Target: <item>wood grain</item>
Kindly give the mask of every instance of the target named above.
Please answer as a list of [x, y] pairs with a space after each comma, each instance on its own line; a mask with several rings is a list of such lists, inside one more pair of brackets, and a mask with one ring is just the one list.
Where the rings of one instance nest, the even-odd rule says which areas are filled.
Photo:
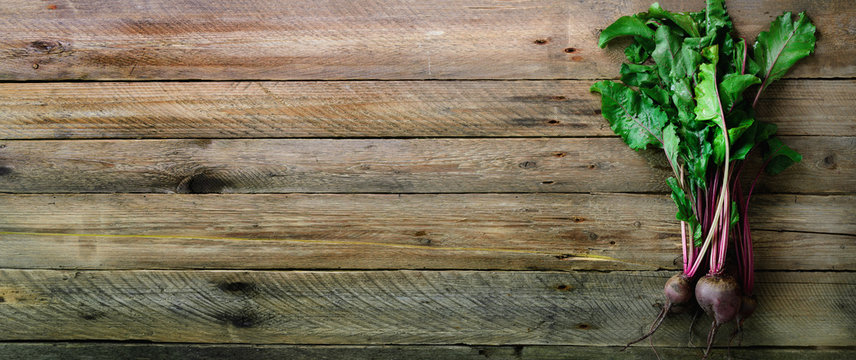
[[[624, 55], [620, 43], [603, 50], [595, 46], [599, 31], [621, 16], [647, 10], [650, 0], [632, 0], [623, 2], [540, 0], [498, 2], [489, 0], [375, 1], [270, 1], [264, 0], [230, 1], [158, 0], [143, 2], [105, 0], [91, 1], [62, 0], [51, 3], [17, 0], [4, 0], [0, 5], [4, 37], [0, 44], [0, 80], [116, 79], [569, 79], [613, 78]], [[820, 34], [816, 54], [794, 68], [791, 77], [853, 77], [856, 35], [851, 29], [856, 12], [848, 0], [792, 0], [772, 2], [733, 0], [727, 3], [737, 29], [751, 41], [780, 12], [807, 10]], [[701, 0], [689, 1], [663, 0], [663, 7], [676, 11], [697, 11], [704, 6]]]
[[[264, 138], [319, 137], [496, 137], [535, 136], [615, 136], [600, 113], [600, 98], [587, 90], [593, 81], [554, 80], [550, 81], [397, 81], [275, 82], [194, 82], [0, 83], [0, 138], [11, 139], [120, 138]], [[856, 80], [786, 80], [775, 83], [768, 89], [759, 106], [759, 118], [777, 123], [780, 135], [856, 136], [856, 118], [851, 107], [856, 99]]]
[[[644, 346], [630, 348], [623, 352], [619, 352], [620, 347], [578, 346], [507, 346], [417, 345], [360, 346], [350, 345], [277, 345], [207, 344], [138, 344], [75, 342], [37, 343], [0, 343], [0, 357], [15, 359], [46, 360], [82, 359], [93, 360], [134, 359], [173, 359], [198, 360], [214, 358], [240, 360], [270, 359], [311, 360], [319, 359], [334, 360], [372, 359], [377, 360], [397, 360], [401, 359], [424, 360], [519, 360], [523, 359], [544, 360], [562, 359], [568, 360], [611, 359], [656, 360], [656, 354]], [[713, 350], [709, 359], [745, 359], [749, 360], [773, 358], [780, 360], [839, 360], [856, 356], [856, 350], [844, 348], [761, 348], [732, 347], [728, 350], [722, 349]], [[671, 359], [694, 356], [700, 358], [700, 348], [657, 347], [657, 352], [665, 358]]]
[[[665, 179], [671, 172], [661, 152], [656, 149], [637, 154], [617, 138], [500, 138], [496, 139], [365, 139], [139, 140], [11, 141], [0, 142], [0, 191], [22, 193], [130, 192], [135, 193], [381, 193], [546, 192], [660, 192], [666, 190]], [[804, 155], [803, 161], [780, 175], [765, 180], [761, 191], [797, 193], [851, 193], [856, 187], [856, 137], [785, 137], [784, 142]], [[757, 164], [744, 170], [747, 176], [754, 176]]]
[[[1, 270], [0, 277], [4, 302], [0, 304], [0, 340], [137, 340], [167, 342], [193, 342], [311, 344], [494, 344], [619, 345], [646, 329], [662, 301], [662, 283], [672, 272], [576, 272], [572, 273], [425, 271], [337, 272], [127, 271]], [[854, 322], [856, 287], [853, 273], [792, 273], [769, 272], [759, 274], [756, 292], [763, 306], [746, 325], [745, 346], [856, 346], [856, 326]], [[658, 333], [654, 343], [668, 346], [685, 345], [689, 315], [671, 319]]]
[[[384, 269], [565, 270], [584, 269], [607, 270], [680, 268], [680, 237], [671, 200], [666, 195], [576, 194], [333, 195], [0, 195], [4, 215], [0, 219], [0, 268], [169, 269]], [[856, 270], [856, 254], [847, 250], [856, 247], [856, 196], [758, 195], [751, 210], [758, 270]]]

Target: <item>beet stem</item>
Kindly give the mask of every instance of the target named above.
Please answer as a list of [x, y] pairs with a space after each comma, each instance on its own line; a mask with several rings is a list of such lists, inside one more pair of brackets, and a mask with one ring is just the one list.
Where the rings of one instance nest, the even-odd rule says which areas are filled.
[[[727, 131], [724, 121], [724, 114], [720, 126], [724, 134], [725, 140], [725, 165], [722, 171], [722, 184], [714, 212], [714, 216], [711, 222], [711, 227], [705, 241], [702, 246], [699, 256], [687, 276], [693, 276], [700, 266], [706, 252], [711, 245], [714, 235], [716, 227], [721, 227], [724, 222], [727, 228], [730, 219], [721, 219], [725, 201], [728, 194], [729, 158], [730, 160], [729, 149], [729, 143]], [[714, 189], [719, 187], [718, 176], [721, 172], [718, 168], [714, 180]], [[711, 259], [716, 251], [715, 246], [711, 253]], [[731, 206], [729, 201], [727, 208]]]

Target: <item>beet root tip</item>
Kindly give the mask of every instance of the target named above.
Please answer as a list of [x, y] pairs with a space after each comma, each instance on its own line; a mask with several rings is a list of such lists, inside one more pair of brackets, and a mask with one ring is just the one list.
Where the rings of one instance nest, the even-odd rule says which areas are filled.
[[619, 351], [623, 351], [632, 345], [648, 338], [656, 332], [662, 324], [664, 320], [669, 313], [680, 313], [686, 310], [691, 303], [693, 296], [692, 284], [689, 278], [682, 273], [673, 276], [667, 281], [664, 287], [664, 292], [666, 299], [666, 303], [646, 334], [630, 342], [623, 348]]

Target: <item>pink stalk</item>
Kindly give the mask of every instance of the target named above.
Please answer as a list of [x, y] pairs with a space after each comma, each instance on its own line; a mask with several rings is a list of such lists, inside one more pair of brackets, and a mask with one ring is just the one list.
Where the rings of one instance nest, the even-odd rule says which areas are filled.
[[719, 246], [719, 253], [717, 256], [717, 261], [716, 268], [711, 268], [710, 273], [717, 273], [721, 272], [724, 266], [726, 255], [728, 239], [728, 232], [730, 225], [730, 211], [731, 207], [730, 202], [730, 198], [727, 189], [724, 198], [729, 200], [728, 205], [724, 206], [722, 210], [724, 214], [721, 219], [722, 226], [720, 228], [721, 236]]
[[753, 295], [754, 277], [754, 254], [752, 248], [752, 242], [751, 235], [749, 229], [749, 224], [747, 219], [745, 227], [745, 233], [746, 245], [748, 250], [745, 252], [747, 260], [749, 264], [747, 267], [748, 271], [747, 270], [746, 275], [747, 279], [745, 283], [744, 292], [748, 295]]
[[680, 222], [681, 230], [682, 249], [683, 261], [683, 272], [686, 273], [688, 269], [688, 249], [686, 233], [686, 223], [683, 221]]
[[[684, 273], [686, 274], [688, 267], [688, 248], [686, 232], [686, 222], [682, 221], [680, 223], [681, 229], [682, 251], [682, 258], [683, 266], [682, 268]], [[680, 166], [678, 174], [681, 188], [685, 187], [684, 186], [684, 179], [683, 166]], [[675, 170], [674, 164], [672, 169]]]
[[734, 242], [735, 250], [738, 255], [736, 259], [739, 271], [738, 271], [741, 276], [744, 276], [745, 272], [745, 262], [743, 258], [744, 250], [745, 252], [742, 231], [742, 226], [737, 226], [732, 236]]
[[717, 263], [718, 251], [717, 252], [719, 238], [718, 235], [715, 230], [711, 230], [711, 233], [713, 233], [713, 241], [711, 246], [713, 249], [710, 254], [709, 259], [709, 269], [714, 269]]
[[694, 246], [694, 238], [692, 234], [690, 235], [689, 244], [689, 252], [690, 256], [687, 260], [687, 267], [684, 271], [686, 275], [686, 273], [690, 264], [694, 262], [695, 257], [697, 254], [696, 250]]
[[738, 204], [738, 215], [740, 216], [739, 225], [735, 229], [735, 231], [732, 237], [734, 240], [735, 249], [738, 255], [736, 258], [738, 266], [739, 272], [744, 279], [746, 271], [745, 251], [746, 251], [744, 239], [743, 225], [745, 220], [744, 215], [740, 213], [740, 212], [743, 207], [743, 197], [740, 188], [741, 183], [739, 177], [739, 173], [742, 168], [742, 162], [741, 165], [741, 169], [738, 169], [732, 190], [734, 192], [736, 200]]

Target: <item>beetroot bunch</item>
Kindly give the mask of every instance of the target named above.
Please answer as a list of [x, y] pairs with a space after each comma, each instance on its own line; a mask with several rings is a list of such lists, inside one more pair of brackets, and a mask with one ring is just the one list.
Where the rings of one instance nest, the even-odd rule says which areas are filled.
[[[733, 26], [722, 0], [708, 0], [702, 12], [671, 13], [655, 3], [646, 12], [622, 17], [601, 32], [599, 43], [601, 47], [617, 37], [632, 37], [632, 42], [624, 49], [627, 60], [620, 68], [621, 82], [601, 81], [592, 85], [591, 91], [601, 94], [603, 115], [617, 134], [633, 149], [659, 148], [663, 150], [674, 175], [666, 180], [677, 208], [682, 240], [683, 271], [668, 280], [665, 287], [666, 303], [648, 333], [627, 345], [643, 340], [655, 332], [668, 314], [682, 312], [697, 305], [713, 318], [707, 344], [706, 357], [720, 325], [736, 320], [740, 330], [743, 322], [755, 309], [752, 239], [747, 214], [752, 193], [762, 173], [778, 174], [802, 157], [775, 137], [776, 125], [758, 120], [754, 113], [761, 93], [773, 82], [781, 78], [796, 62], [812, 53], [815, 46], [815, 27], [802, 12], [796, 17], [788, 11], [775, 19], [768, 30], [760, 33], [751, 49], [745, 39], [732, 35]], [[763, 165], [757, 174], [743, 174], [743, 163], [750, 156], [761, 156]]]

